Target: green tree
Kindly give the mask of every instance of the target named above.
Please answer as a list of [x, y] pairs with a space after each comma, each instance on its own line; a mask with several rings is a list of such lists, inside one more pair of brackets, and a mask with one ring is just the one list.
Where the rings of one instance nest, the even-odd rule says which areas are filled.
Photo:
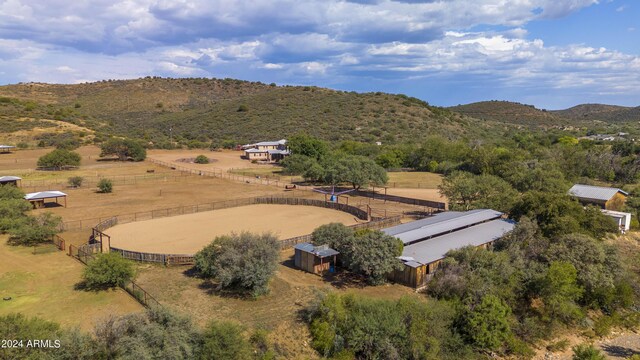
[[583, 290], [577, 283], [577, 270], [571, 263], [564, 261], [554, 261], [547, 270], [541, 282], [541, 287], [540, 294], [544, 304], [544, 312], [546, 317], [550, 320], [558, 319], [564, 322], [569, 322], [576, 320], [582, 316], [579, 306], [576, 303], [583, 294]]
[[97, 290], [116, 287], [125, 284], [133, 278], [135, 273], [133, 266], [131, 262], [123, 258], [118, 253], [104, 253], [96, 255], [96, 259], [90, 262], [83, 272], [83, 278], [88, 289]]
[[146, 149], [137, 141], [129, 139], [112, 138], [103, 143], [102, 142], [100, 157], [109, 156], [117, 156], [120, 161], [125, 161], [129, 160], [138, 161], [143, 161], [146, 157]]
[[312, 232], [312, 242], [315, 244], [322, 245], [326, 244], [330, 247], [340, 251], [348, 247], [353, 242], [354, 230], [341, 223], [330, 223], [319, 226]]
[[348, 259], [348, 265], [350, 270], [366, 276], [368, 282], [375, 285], [384, 283], [388, 274], [396, 270], [402, 269], [404, 265], [399, 261], [397, 257], [402, 255], [403, 247], [402, 241], [377, 230], [368, 230], [357, 232], [350, 247], [340, 249], [345, 252], [341, 254]]
[[290, 137], [286, 143], [292, 154], [302, 155], [319, 160], [323, 159], [329, 152], [329, 148], [326, 142], [306, 134], [297, 134]]
[[98, 189], [98, 192], [103, 193], [111, 193], [113, 190], [113, 184], [111, 180], [109, 179], [104, 178], [99, 180], [97, 185]]
[[346, 156], [338, 160], [339, 169], [342, 169], [341, 180], [350, 183], [354, 189], [359, 189], [363, 186], [368, 186], [369, 184], [373, 184], [379, 186], [386, 184], [388, 180], [388, 176], [384, 168], [377, 164], [371, 159], [361, 156]]
[[461, 313], [459, 321], [460, 330], [473, 345], [480, 349], [491, 350], [499, 350], [512, 336], [510, 324], [511, 309], [498, 297], [491, 295], [484, 296], [478, 305], [468, 307]]
[[293, 154], [283, 159], [280, 163], [284, 168], [283, 173], [287, 175], [301, 175], [305, 173], [309, 168], [315, 164], [317, 165], [317, 161], [314, 159], [304, 155]]
[[9, 229], [10, 237], [8, 242], [12, 245], [34, 246], [43, 243], [51, 241], [54, 234], [58, 232], [59, 227], [62, 222], [62, 217], [47, 212], [36, 216], [28, 216], [24, 222], [20, 222], [19, 226]]
[[476, 175], [466, 172], [455, 172], [444, 177], [442, 183], [439, 187], [441, 193], [447, 197], [452, 210], [467, 210], [483, 208], [489, 208], [504, 212], [508, 212], [511, 208], [517, 199], [518, 193], [512, 188], [510, 184], [496, 176], [490, 175]]
[[243, 328], [236, 324], [230, 322], [212, 321], [205, 329], [203, 337], [203, 344], [200, 359], [205, 360], [236, 360], [251, 359], [251, 349], [250, 345], [245, 338], [243, 334]]
[[219, 288], [239, 290], [249, 293], [254, 296], [258, 296], [268, 292], [268, 284], [276, 269], [279, 258], [279, 245], [276, 237], [271, 233], [255, 234], [247, 232], [216, 237], [212, 242], [195, 255], [195, 268], [206, 278], [214, 278], [219, 284]]
[[37, 162], [37, 166], [42, 168], [46, 168], [61, 169], [67, 166], [80, 166], [81, 156], [77, 153], [72, 151], [61, 149], [56, 149], [51, 152], [40, 157]]

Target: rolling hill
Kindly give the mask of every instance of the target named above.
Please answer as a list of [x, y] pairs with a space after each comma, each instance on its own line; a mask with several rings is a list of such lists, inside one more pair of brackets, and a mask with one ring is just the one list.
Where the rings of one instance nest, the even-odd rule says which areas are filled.
[[173, 79], [149, 77], [135, 80], [113, 80], [73, 85], [59, 85], [34, 83], [0, 86], [0, 104], [0, 118], [27, 117], [67, 121], [94, 130], [98, 134], [114, 134], [145, 139], [155, 143], [167, 142], [170, 135], [181, 143], [219, 141], [227, 138], [239, 142], [282, 138], [301, 131], [329, 140], [351, 139], [372, 142], [418, 141], [426, 135], [438, 134], [451, 138], [471, 138], [499, 136], [495, 130], [508, 128], [503, 124], [476, 120], [404, 95], [345, 92], [316, 87], [280, 86], [229, 79]]
[[640, 121], [640, 107], [629, 107], [601, 104], [581, 104], [565, 110], [553, 111], [553, 113], [565, 118], [576, 120], [594, 120], [603, 121], [611, 123], [616, 123], [636, 121]]
[[536, 108], [532, 105], [528, 105], [514, 102], [504, 101], [484, 101], [464, 105], [460, 105], [448, 108], [449, 110], [463, 114], [475, 118], [525, 126], [539, 127], [562, 126], [570, 125], [570, 120], [552, 112]]

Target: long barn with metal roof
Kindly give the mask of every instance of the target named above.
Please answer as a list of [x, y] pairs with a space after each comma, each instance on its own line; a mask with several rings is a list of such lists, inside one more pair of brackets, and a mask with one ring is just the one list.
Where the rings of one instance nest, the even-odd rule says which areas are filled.
[[503, 213], [489, 209], [481, 209], [464, 212], [444, 212], [428, 218], [388, 228], [382, 231], [401, 240], [405, 245], [400, 259], [405, 265], [403, 270], [394, 272], [390, 277], [395, 281], [417, 288], [424, 287], [449, 251], [467, 246], [486, 247], [513, 230], [515, 223], [503, 218]]

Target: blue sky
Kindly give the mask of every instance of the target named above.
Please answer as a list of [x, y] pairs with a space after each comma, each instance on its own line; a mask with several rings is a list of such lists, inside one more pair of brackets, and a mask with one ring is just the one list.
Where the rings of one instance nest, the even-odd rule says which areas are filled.
[[636, 0], [220, 0], [47, 0], [0, 0], [0, 84], [27, 82], [75, 83], [108, 79], [124, 79], [154, 75], [170, 77], [228, 77], [269, 83], [324, 86], [344, 90], [402, 93], [423, 99], [432, 104], [446, 106], [491, 99], [517, 101], [549, 109], [565, 108], [581, 103], [605, 103], [632, 106], [640, 106], [640, 1]]

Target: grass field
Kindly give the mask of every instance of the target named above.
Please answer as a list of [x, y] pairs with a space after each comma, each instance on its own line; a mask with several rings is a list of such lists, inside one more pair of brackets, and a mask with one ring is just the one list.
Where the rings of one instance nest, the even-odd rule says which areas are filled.
[[395, 284], [389, 284], [378, 286], [368, 286], [339, 277], [325, 279], [293, 268], [292, 263], [293, 250], [281, 252], [281, 263], [278, 267], [276, 275], [271, 281], [268, 294], [255, 300], [232, 297], [218, 293], [211, 284], [191, 275], [188, 267], [165, 267], [154, 265], [140, 265], [138, 283], [162, 303], [181, 312], [187, 313], [194, 317], [197, 324], [204, 325], [212, 319], [234, 321], [251, 329], [262, 328], [270, 331], [269, 339], [286, 359], [315, 359], [320, 357], [309, 346], [310, 336], [306, 326], [301, 317], [301, 312], [322, 291], [351, 292], [376, 298], [397, 299], [403, 296], [421, 296], [408, 287]]
[[387, 184], [388, 187], [399, 188], [413, 188], [436, 189], [442, 183], [442, 175], [428, 172], [388, 172], [389, 180]]
[[0, 298], [11, 297], [9, 301], [0, 300], [0, 315], [19, 312], [29, 316], [38, 316], [45, 319], [55, 321], [67, 327], [77, 326], [89, 331], [96, 322], [112, 314], [123, 314], [142, 310], [142, 306], [125, 292], [121, 290], [90, 292], [74, 289], [75, 285], [81, 281], [81, 275], [84, 265], [69, 257], [60, 251], [48, 251], [33, 255], [33, 248], [15, 247], [6, 244], [7, 236], [0, 236]]
[[311, 206], [275, 205], [250, 205], [238, 207], [129, 223], [115, 226], [105, 231], [111, 238], [111, 246], [124, 250], [155, 253], [194, 254], [212, 241], [216, 236], [225, 235], [233, 232], [248, 231], [260, 233], [265, 232], [272, 232], [280, 239], [284, 239], [311, 233], [318, 226], [332, 222], [338, 222], [350, 225], [357, 223], [353, 215], [335, 210]]

